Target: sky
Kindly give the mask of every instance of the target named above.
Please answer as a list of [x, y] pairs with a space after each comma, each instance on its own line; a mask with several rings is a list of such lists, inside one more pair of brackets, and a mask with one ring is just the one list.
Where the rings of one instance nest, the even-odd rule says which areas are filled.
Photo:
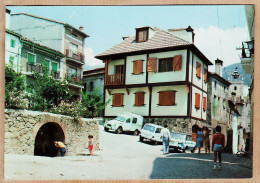
[[[91, 69], [104, 66], [103, 62], [94, 58], [96, 55], [117, 44], [122, 41], [122, 36], [131, 36], [135, 35], [135, 28], [146, 26], [157, 27], [165, 30], [173, 28], [185, 28], [190, 26], [194, 29], [195, 37], [195, 44], [204, 55], [214, 64], [217, 58], [223, 61], [223, 65], [226, 66], [240, 62], [239, 55], [242, 51], [235, 49], [240, 47], [243, 41], [249, 40], [249, 36], [247, 26], [244, 7], [243, 5], [167, 5], [165, 6], [6, 6], [13, 13], [27, 13], [67, 23], [77, 28], [83, 25], [85, 33], [90, 36], [85, 41], [85, 54], [86, 58], [85, 62], [84, 69]], [[210, 66], [209, 70], [214, 72], [214, 66]]]

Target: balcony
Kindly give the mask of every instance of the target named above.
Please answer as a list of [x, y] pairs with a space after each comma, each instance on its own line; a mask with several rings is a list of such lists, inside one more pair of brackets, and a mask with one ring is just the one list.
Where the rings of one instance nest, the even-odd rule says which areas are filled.
[[113, 75], [107, 75], [106, 77], [106, 81], [105, 85], [122, 85], [124, 80], [124, 74], [117, 74]]
[[68, 79], [70, 87], [71, 86], [73, 86], [79, 88], [84, 88], [83, 83], [83, 81], [81, 77], [80, 76], [70, 75], [66, 74], [66, 79]]
[[83, 65], [85, 64], [84, 61], [84, 55], [82, 53], [73, 51], [74, 50], [66, 49], [66, 59], [71, 61], [75, 61], [76, 62]]
[[58, 72], [52, 71], [51, 74], [55, 79], [59, 79], [60, 77], [60, 72]]
[[39, 64], [29, 63], [27, 63], [27, 70], [26, 71], [30, 73], [34, 72], [43, 73], [42, 68], [43, 67]]
[[242, 66], [246, 74], [250, 74], [251, 72], [251, 68], [253, 65], [253, 58], [254, 50], [253, 41], [245, 41], [247, 42], [242, 42], [242, 48], [238, 48], [242, 50], [241, 55], [240, 53], [240, 58]]

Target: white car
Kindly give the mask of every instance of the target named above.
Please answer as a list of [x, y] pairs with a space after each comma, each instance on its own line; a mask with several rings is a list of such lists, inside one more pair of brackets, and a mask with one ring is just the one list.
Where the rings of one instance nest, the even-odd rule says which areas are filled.
[[180, 150], [184, 152], [187, 150], [190, 150], [193, 154], [195, 150], [195, 146], [196, 144], [197, 143], [193, 142], [192, 137], [191, 135], [188, 135], [184, 133], [176, 132], [171, 132], [171, 137], [170, 142], [169, 144], [170, 148], [174, 148], [176, 150]]
[[161, 129], [165, 128], [164, 127], [150, 123], [146, 123], [142, 129], [139, 135], [139, 139], [141, 142], [145, 139], [149, 140], [153, 142], [154, 142], [154, 144], [162, 143]]
[[143, 123], [143, 117], [139, 115], [131, 113], [127, 113], [125, 112], [116, 117], [116, 118], [109, 121], [106, 121], [104, 125], [104, 130], [107, 131], [111, 130], [117, 132], [115, 133], [119, 134], [123, 132], [132, 132], [135, 134], [133, 135], [138, 135], [142, 127]]

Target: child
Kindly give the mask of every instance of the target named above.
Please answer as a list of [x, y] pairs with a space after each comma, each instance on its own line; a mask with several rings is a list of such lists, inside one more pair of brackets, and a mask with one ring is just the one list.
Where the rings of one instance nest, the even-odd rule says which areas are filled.
[[212, 144], [212, 151], [214, 151], [214, 165], [213, 169], [217, 169], [217, 156], [219, 160], [219, 169], [222, 169], [221, 164], [221, 153], [224, 147], [225, 143], [225, 137], [221, 132], [221, 128], [222, 127], [218, 126], [216, 128], [216, 134], [213, 135]]
[[88, 136], [89, 142], [89, 143], [88, 147], [90, 152], [90, 156], [94, 154], [92, 152], [93, 148], [93, 143], [94, 145], [93, 136], [91, 135]]

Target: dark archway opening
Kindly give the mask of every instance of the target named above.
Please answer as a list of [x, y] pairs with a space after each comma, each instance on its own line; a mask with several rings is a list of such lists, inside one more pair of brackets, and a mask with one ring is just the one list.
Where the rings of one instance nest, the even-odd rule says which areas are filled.
[[197, 125], [193, 125], [192, 128], [192, 138], [195, 143], [197, 140], [197, 133], [199, 129], [199, 126]]
[[65, 137], [64, 133], [62, 129], [58, 124], [53, 122], [49, 122], [49, 123], [44, 124], [39, 130], [36, 136], [35, 141], [34, 155], [37, 156], [44, 156], [53, 157], [57, 156], [59, 152], [59, 148], [55, 147], [54, 142], [54, 140], [64, 142], [65, 138]]

